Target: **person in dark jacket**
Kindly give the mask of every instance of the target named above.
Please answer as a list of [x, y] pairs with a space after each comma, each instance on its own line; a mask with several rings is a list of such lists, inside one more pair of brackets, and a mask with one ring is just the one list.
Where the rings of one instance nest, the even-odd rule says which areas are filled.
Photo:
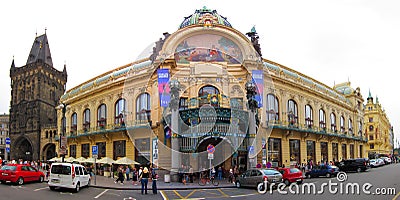
[[124, 177], [123, 172], [123, 168], [121, 167], [123, 166], [119, 167], [118, 172], [118, 179], [114, 182], [117, 183], [118, 183], [118, 181], [122, 182], [119, 184], [123, 185]]
[[157, 194], [157, 184], [158, 174], [157, 174], [155, 169], [150, 170], [152, 171], [152, 188], [153, 194]]

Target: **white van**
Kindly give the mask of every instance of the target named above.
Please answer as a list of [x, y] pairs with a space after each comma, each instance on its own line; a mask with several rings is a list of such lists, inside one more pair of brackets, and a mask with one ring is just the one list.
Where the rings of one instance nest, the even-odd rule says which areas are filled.
[[85, 168], [85, 167], [79, 164], [67, 163], [53, 163], [51, 166], [49, 179], [48, 184], [50, 189], [54, 191], [57, 187], [60, 188], [67, 188], [74, 189], [75, 192], [79, 192], [80, 188], [81, 187], [90, 185], [90, 175]]

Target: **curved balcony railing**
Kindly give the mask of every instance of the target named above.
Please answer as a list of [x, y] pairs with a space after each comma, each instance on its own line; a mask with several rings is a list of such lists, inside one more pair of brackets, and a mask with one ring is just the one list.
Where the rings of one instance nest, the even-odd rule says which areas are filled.
[[266, 123], [268, 128], [273, 128], [289, 130], [312, 133], [322, 135], [344, 138], [362, 141], [367, 143], [367, 139], [361, 136], [357, 136], [353, 134], [349, 134], [347, 131], [342, 132], [334, 131], [329, 130], [331, 129], [323, 128], [317, 126], [295, 123], [291, 123], [287, 121], [271, 120]]

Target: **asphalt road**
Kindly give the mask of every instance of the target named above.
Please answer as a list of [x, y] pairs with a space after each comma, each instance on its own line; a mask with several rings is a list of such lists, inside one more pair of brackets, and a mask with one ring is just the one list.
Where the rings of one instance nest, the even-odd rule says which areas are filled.
[[[344, 199], [383, 200], [400, 199], [400, 164], [394, 164], [372, 169], [368, 172], [356, 173], [347, 173], [347, 180], [342, 182], [338, 181], [336, 177], [330, 178], [320, 178], [306, 179], [303, 184], [299, 186], [299, 192], [295, 194], [296, 186], [287, 187], [279, 191], [274, 189], [271, 194], [269, 190], [266, 194], [259, 194], [256, 189], [252, 188], [201, 189], [191, 190], [169, 190], [161, 191], [156, 195], [150, 194], [141, 196], [140, 191], [103, 189], [90, 187], [91, 188], [84, 188], [78, 193], [67, 190], [50, 191], [46, 183], [31, 183], [19, 186], [8, 184], [0, 184], [0, 199], [9, 200], [18, 200], [22, 199], [39, 200], [51, 200], [55, 199], [60, 200], [69, 200], [73, 199], [84, 200], [88, 199], [111, 200], [145, 199], [160, 200], [185, 199], [224, 199], [233, 198], [242, 200], [253, 199], [286, 199], [295, 200], [330, 199], [340, 200]], [[377, 192], [384, 192], [392, 194], [378, 195]], [[315, 193], [312, 191], [315, 186]], [[357, 190], [357, 184], [360, 190]], [[288, 194], [280, 194], [285, 192]], [[370, 194], [365, 193], [370, 191]]]

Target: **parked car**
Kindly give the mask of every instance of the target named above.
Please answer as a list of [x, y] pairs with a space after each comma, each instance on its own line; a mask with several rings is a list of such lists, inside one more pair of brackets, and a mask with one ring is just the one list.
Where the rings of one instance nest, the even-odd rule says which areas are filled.
[[385, 164], [385, 163], [382, 159], [378, 158], [379, 159], [371, 159], [370, 162], [370, 167], [379, 167]]
[[51, 166], [49, 180], [48, 184], [50, 189], [51, 190], [55, 190], [57, 188], [67, 188], [74, 189], [75, 192], [79, 192], [80, 188], [84, 186], [90, 186], [90, 175], [84, 166], [80, 165], [81, 164], [63, 163], [53, 163]]
[[335, 176], [339, 173], [339, 169], [337, 166], [329, 165], [322, 165], [318, 166], [313, 166], [313, 168], [305, 173], [305, 176], [308, 178], [324, 176], [329, 178], [330, 177]]
[[0, 170], [0, 182], [2, 183], [11, 182], [20, 185], [24, 184], [26, 182], [35, 182], [33, 181], [43, 182], [45, 177], [44, 173], [28, 165], [24, 164], [9, 164], [2, 166]]
[[362, 158], [356, 158], [358, 159], [354, 159], [344, 160], [339, 163], [339, 169], [342, 171], [348, 172], [349, 171], [354, 171], [358, 172], [358, 173], [362, 171], [366, 171], [370, 168], [369, 161], [368, 159]]
[[383, 160], [384, 160], [385, 165], [386, 164], [390, 164], [392, 162], [391, 159], [392, 158], [386, 157], [379, 157]]
[[278, 171], [275, 169], [270, 168], [266, 169], [250, 169], [246, 171], [240, 176], [238, 178], [236, 181], [236, 187], [244, 187], [242, 186], [249, 187], [258, 187], [259, 183], [264, 183], [262, 182], [267, 181], [267, 189], [269, 189], [271, 184], [273, 183], [277, 186], [279, 185], [278, 184], [282, 182], [282, 174]]
[[278, 170], [282, 175], [283, 182], [287, 185], [289, 185], [292, 183], [297, 182], [295, 183], [300, 184], [302, 183], [304, 178], [303, 175], [302, 171], [296, 168], [279, 168]]

